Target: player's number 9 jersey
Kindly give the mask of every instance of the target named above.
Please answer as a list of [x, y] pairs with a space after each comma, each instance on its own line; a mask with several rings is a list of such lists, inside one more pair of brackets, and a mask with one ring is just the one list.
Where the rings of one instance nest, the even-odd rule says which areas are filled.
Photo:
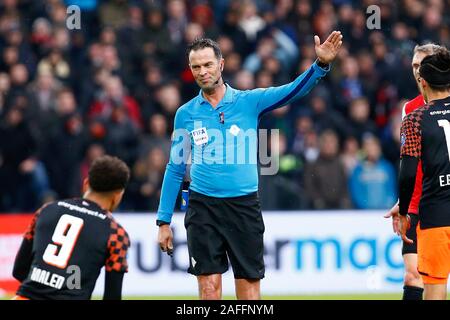
[[103, 210], [96, 203], [83, 199], [61, 200], [50, 204], [38, 211], [24, 236], [27, 240], [32, 241], [32, 262], [28, 276], [19, 289], [18, 294], [34, 299], [90, 299], [93, 290], [103, 265], [107, 271], [126, 272], [128, 267], [126, 257], [127, 251], [130, 244], [128, 233], [112, 218], [111, 214]]

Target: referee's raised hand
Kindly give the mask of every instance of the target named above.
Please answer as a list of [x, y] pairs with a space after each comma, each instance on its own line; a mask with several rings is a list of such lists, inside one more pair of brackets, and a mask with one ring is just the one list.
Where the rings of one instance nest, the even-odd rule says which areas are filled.
[[340, 31], [333, 31], [328, 37], [321, 45], [320, 40], [319, 36], [314, 36], [315, 46], [315, 50], [319, 61], [324, 64], [328, 64], [332, 62], [335, 58], [342, 44], [343, 37]]

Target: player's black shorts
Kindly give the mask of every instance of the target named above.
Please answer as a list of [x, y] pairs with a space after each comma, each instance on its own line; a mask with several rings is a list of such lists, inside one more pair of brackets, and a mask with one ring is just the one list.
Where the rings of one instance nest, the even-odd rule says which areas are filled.
[[190, 263], [188, 272], [194, 275], [221, 274], [228, 270], [228, 258], [231, 264], [235, 279], [260, 279], [264, 278], [265, 269], [263, 256], [264, 252], [263, 235], [265, 228], [260, 208], [259, 198], [256, 192], [245, 196], [230, 198], [214, 198], [190, 190], [188, 207], [185, 218], [185, 225], [187, 232], [187, 239]]
[[410, 228], [407, 230], [406, 235], [409, 239], [413, 240], [413, 244], [405, 243], [403, 240], [402, 251], [402, 255], [407, 254], [417, 254], [417, 234], [416, 230], [419, 220], [418, 214], [409, 214], [410, 218], [411, 224]]

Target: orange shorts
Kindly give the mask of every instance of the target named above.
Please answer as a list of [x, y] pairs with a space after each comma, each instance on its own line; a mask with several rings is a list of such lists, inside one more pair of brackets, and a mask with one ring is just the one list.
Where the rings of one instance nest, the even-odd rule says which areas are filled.
[[31, 300], [27, 298], [19, 295], [17, 295], [12, 298], [10, 299], [13, 300]]
[[450, 271], [450, 227], [443, 227], [433, 228], [422, 230], [419, 225], [417, 228], [418, 264], [418, 270], [425, 284], [446, 284]]

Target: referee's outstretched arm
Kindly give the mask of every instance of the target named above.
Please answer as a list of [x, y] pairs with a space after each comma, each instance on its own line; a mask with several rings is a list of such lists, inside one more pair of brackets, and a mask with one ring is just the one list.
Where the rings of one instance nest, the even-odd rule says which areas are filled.
[[313, 87], [318, 83], [321, 78], [325, 76], [330, 69], [330, 64], [335, 58], [342, 44], [342, 40], [343, 38], [340, 31], [333, 31], [326, 40], [326, 41], [321, 44], [318, 36], [315, 36], [315, 49], [317, 56], [316, 62], [311, 65], [311, 67], [300, 75], [292, 82], [278, 87], [274, 87], [263, 89], [258, 89], [254, 90], [258, 97], [256, 103], [255, 103], [258, 115], [260, 116], [265, 113], [288, 104], [292, 101], [300, 98], [308, 94]]

